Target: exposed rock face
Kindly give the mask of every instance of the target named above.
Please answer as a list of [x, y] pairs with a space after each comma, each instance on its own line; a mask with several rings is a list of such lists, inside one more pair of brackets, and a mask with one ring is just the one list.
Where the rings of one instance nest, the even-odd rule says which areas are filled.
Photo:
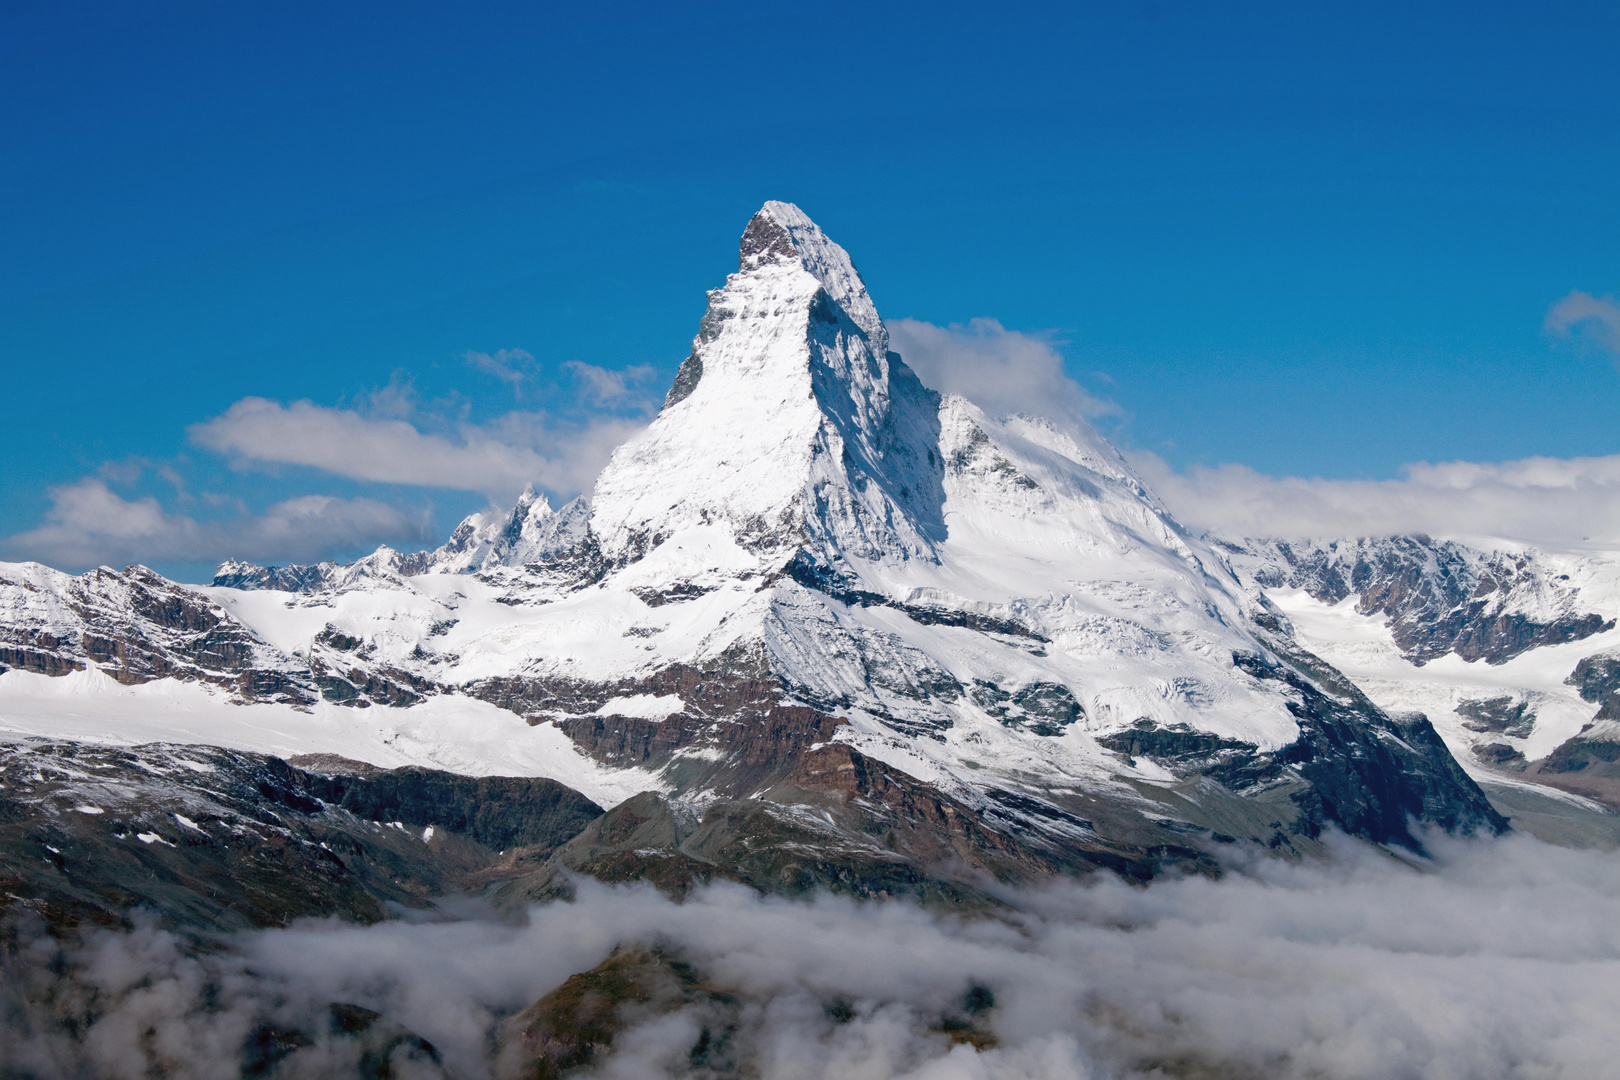
[[1456, 712], [1464, 718], [1464, 726], [1476, 732], [1502, 734], [1518, 738], [1525, 738], [1533, 731], [1536, 717], [1528, 701], [1510, 696], [1503, 696], [1487, 699], [1465, 700], [1457, 706]]
[[1541, 565], [1536, 552], [1483, 552], [1452, 541], [1436, 541], [1424, 536], [1393, 537], [1303, 542], [1261, 539], [1217, 542], [1241, 578], [1261, 588], [1299, 588], [1325, 603], [1336, 603], [1354, 595], [1359, 613], [1388, 615], [1395, 644], [1417, 665], [1453, 652], [1465, 659], [1501, 663], [1535, 647], [1578, 640], [1614, 627], [1614, 617], [1582, 609], [1578, 589]]
[[1609, 720], [1620, 720], [1620, 656], [1610, 653], [1599, 653], [1582, 659], [1564, 683], [1576, 688], [1583, 700], [1601, 704], [1596, 719]]
[[1258, 656], [1237, 656], [1236, 661], [1258, 679], [1279, 679], [1300, 693], [1290, 707], [1301, 723], [1301, 739], [1278, 755], [1311, 784], [1310, 790], [1297, 795], [1311, 825], [1338, 824], [1352, 834], [1418, 845], [1408, 829], [1411, 821], [1436, 824], [1450, 831], [1505, 831], [1508, 822], [1483, 799], [1461, 802], [1454, 794], [1460, 789], [1479, 789], [1447, 750], [1426, 716], [1389, 717], [1343, 677], [1323, 677], [1322, 663], [1273, 637], [1272, 643], [1283, 663], [1270, 664]]
[[585, 874], [605, 881], [648, 880], [678, 897], [696, 884], [729, 879], [769, 893], [798, 895], [825, 890], [870, 899], [904, 896], [928, 904], [975, 909], [999, 906], [984, 888], [985, 883], [1032, 884], [1055, 875], [1106, 869], [1143, 882], [1169, 865], [1213, 873], [1214, 863], [1198, 848], [1199, 836], [1164, 832], [1156, 844], [1104, 836], [1090, 822], [1049, 802], [1004, 789], [976, 793], [970, 803], [836, 742], [803, 754], [780, 780], [753, 798], [717, 800], [697, 810], [648, 792], [619, 805], [585, 829], [528, 877], [502, 886], [503, 903], [514, 906], [570, 893], [567, 874]]
[[1579, 734], [1561, 744], [1548, 757], [1527, 766], [1526, 775], [1543, 783], [1595, 799], [1612, 807], [1620, 805], [1620, 721], [1604, 718], [1588, 723]]
[[312, 565], [271, 566], [267, 567], [232, 560], [219, 565], [212, 582], [217, 586], [242, 589], [274, 590], [288, 592], [312, 592], [330, 586], [341, 570], [340, 564], [330, 561]]

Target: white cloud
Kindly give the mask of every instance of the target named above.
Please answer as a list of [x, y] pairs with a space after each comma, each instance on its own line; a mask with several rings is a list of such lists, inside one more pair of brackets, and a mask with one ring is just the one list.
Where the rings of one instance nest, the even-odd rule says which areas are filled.
[[7, 553], [63, 567], [169, 561], [214, 561], [232, 557], [266, 560], [312, 560], [340, 547], [369, 547], [381, 541], [428, 540], [427, 524], [375, 499], [308, 495], [271, 505], [264, 513], [205, 521], [166, 512], [154, 497], [127, 500], [111, 490], [101, 478], [91, 477], [49, 490], [52, 505], [42, 525], [4, 540]]
[[468, 490], [507, 498], [530, 483], [564, 494], [587, 489], [615, 445], [644, 425], [643, 421], [611, 416], [564, 422], [540, 413], [512, 412], [485, 426], [458, 424], [455, 438], [426, 433], [404, 419], [375, 417], [301, 401], [288, 405], [253, 396], [236, 402], [222, 415], [188, 429], [194, 443], [245, 463], [307, 466], [349, 478], [377, 482]]
[[508, 383], [516, 390], [523, 382], [534, 374], [536, 367], [535, 357], [525, 349], [501, 349], [492, 354], [473, 350], [463, 353], [463, 359], [475, 368]]
[[[236, 468], [302, 466], [355, 480], [479, 492], [498, 500], [508, 499], [531, 483], [563, 498], [588, 489], [615, 448], [643, 428], [656, 403], [646, 392], [656, 372], [644, 365], [617, 372], [571, 363], [584, 405], [566, 420], [544, 412], [512, 411], [481, 425], [421, 409], [410, 383], [396, 378], [388, 387], [365, 396], [359, 409], [323, 407], [306, 400], [286, 404], [257, 397], [243, 398], [222, 414], [187, 429], [193, 444], [231, 458]], [[207, 493], [192, 496], [179, 472], [167, 463], [133, 459], [105, 464], [97, 476], [51, 490], [52, 506], [41, 526], [0, 541], [0, 550], [62, 566], [222, 559], [307, 560], [379, 542], [432, 542], [426, 523], [376, 499], [310, 495], [281, 502], [261, 513], [201, 521], [167, 511], [155, 497], [124, 499], [107, 484], [132, 484], [148, 471], [174, 484], [177, 500], [218, 506], [235, 501]], [[533, 358], [519, 349], [468, 355], [469, 362], [518, 374]]]
[[1242, 465], [1198, 467], [1177, 474], [1152, 453], [1136, 452], [1131, 459], [1177, 518], [1190, 527], [1234, 537], [1328, 538], [1420, 533], [1461, 539], [1514, 541], [1564, 549], [1620, 545], [1620, 455], [1577, 459], [1534, 458], [1498, 463], [1457, 462], [1407, 465], [1398, 480], [1348, 480], [1268, 476]]
[[[309, 1033], [310, 1046], [290, 1039], [284, 1075], [354, 1076], [356, 1063], [331, 1041], [328, 1003], [342, 1000], [373, 1009], [433, 1043], [454, 1075], [490, 1075], [492, 1036], [503, 1019], [605, 958], [616, 944], [656, 944], [691, 962], [710, 984], [740, 1000], [730, 1015], [634, 1013], [592, 1072], [603, 1077], [694, 1076], [690, 1052], [707, 1021], [743, 1073], [773, 1080], [819, 1077], [925, 1080], [1142, 1080], [1170, 1075], [1333, 1080], [1379, 1077], [1455, 1080], [1609, 1076], [1619, 1055], [1620, 861], [1613, 853], [1559, 849], [1522, 837], [1470, 842], [1435, 838], [1436, 861], [1417, 870], [1368, 845], [1334, 839], [1334, 859], [1296, 863], [1265, 857], [1218, 880], [1170, 877], [1144, 888], [1107, 877], [1017, 895], [996, 918], [927, 910], [906, 902], [860, 903], [825, 896], [793, 903], [729, 885], [700, 888], [679, 904], [648, 890], [581, 883], [578, 900], [533, 908], [526, 922], [387, 922], [364, 928], [336, 921], [237, 935], [196, 956], [181, 937], [139, 920], [133, 933], [88, 929], [79, 942], [23, 953], [55, 957], [24, 989], [40, 1002], [33, 1025], [24, 1002], [0, 1015], [0, 1038], [28, 1074], [136, 1075], [159, 1070], [181, 1077], [236, 1073], [232, 1057], [261, 1023]], [[940, 1031], [940, 1017], [959, 1011], [971, 986], [989, 989], [995, 1003], [984, 1017], [995, 1046], [953, 1045]], [[84, 1009], [83, 1039], [52, 1010]]]
[[1116, 412], [1116, 405], [1093, 397], [1065, 373], [1062, 356], [1048, 339], [1006, 329], [995, 319], [979, 318], [944, 327], [913, 319], [903, 319], [887, 324], [892, 346], [927, 386], [940, 392], [960, 394], [992, 414], [1033, 413], [1065, 422]]
[[1576, 289], [1553, 305], [1546, 316], [1544, 327], [1548, 332], [1563, 338], [1573, 337], [1579, 330], [1620, 363], [1620, 304], [1612, 297], [1596, 297]]

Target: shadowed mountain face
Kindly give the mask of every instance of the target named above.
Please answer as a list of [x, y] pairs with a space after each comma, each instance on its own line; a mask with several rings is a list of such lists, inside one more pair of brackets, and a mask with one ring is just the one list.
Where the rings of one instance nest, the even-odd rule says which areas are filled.
[[[209, 739], [239, 748], [451, 763], [470, 773], [528, 771], [566, 778], [611, 808], [599, 821], [570, 816], [567, 837], [524, 782], [412, 772], [325, 778], [261, 758], [207, 759], [246, 785], [218, 820], [261, 820], [260, 772], [307, 800], [281, 848], [333, 878], [327, 909], [371, 917], [395, 895], [352, 867], [328, 869], [336, 843], [405, 843], [371, 820], [456, 838], [456, 859], [405, 844], [420, 890], [484, 881], [499, 895], [539, 897], [566, 893], [570, 874], [651, 878], [672, 890], [721, 877], [784, 893], [817, 888], [987, 904], [984, 882], [1025, 882], [1102, 868], [1142, 881], [1168, 865], [1208, 869], [1211, 845], [1240, 842], [1288, 852], [1311, 851], [1324, 827], [1416, 847], [1409, 822], [1494, 832], [1505, 824], [1422, 717], [1391, 718], [1329, 665], [1300, 647], [1264, 601], [1250, 596], [1223, 554], [1182, 531], [1115, 449], [1087, 426], [1000, 415], [925, 388], [896, 353], [850, 257], [795, 206], [770, 202], [745, 228], [737, 272], [711, 293], [694, 342], [658, 417], [615, 453], [590, 494], [559, 510], [529, 491], [510, 513], [469, 517], [442, 549], [408, 555], [384, 550], [350, 565], [268, 568], [227, 563], [212, 588], [186, 589], [139, 568], [70, 577], [33, 565], [0, 567], [0, 693], [26, 694], [34, 731], [68, 733], [53, 716], [130, 740], [170, 738], [158, 696], [180, 687]], [[1453, 596], [1396, 568], [1372, 584], [1349, 572], [1376, 602], [1421, 624]], [[164, 841], [104, 841], [145, 865], [205, 834], [128, 821]], [[165, 781], [180, 800], [191, 774], [170, 768]], [[525, 848], [521, 867], [488, 854]], [[1528, 633], [1573, 635], [1580, 621]], [[1492, 563], [1496, 589], [1519, 588]]]
[[0, 887], [17, 904], [58, 928], [89, 923], [121, 926], [138, 908], [157, 913], [173, 926], [221, 930], [284, 925], [297, 918], [335, 915], [361, 923], [383, 919], [391, 905], [423, 908], [431, 897], [473, 890], [545, 858], [603, 812], [600, 807], [554, 780], [463, 776], [416, 768], [384, 770], [332, 757], [295, 766], [276, 758], [205, 747], [155, 744], [125, 749], [66, 742], [31, 741], [0, 746]]

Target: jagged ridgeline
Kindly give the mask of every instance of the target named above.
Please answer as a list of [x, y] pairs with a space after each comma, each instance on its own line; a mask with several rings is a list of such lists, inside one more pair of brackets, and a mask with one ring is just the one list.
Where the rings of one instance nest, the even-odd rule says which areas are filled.
[[[780, 893], [818, 889], [988, 904], [987, 886], [1104, 869], [1146, 880], [1167, 865], [1206, 867], [1217, 844], [1307, 852], [1330, 825], [1370, 840], [1417, 846], [1413, 825], [1496, 832], [1506, 824], [1422, 715], [1391, 716], [1291, 636], [1287, 621], [1236, 576], [1226, 555], [1182, 530], [1118, 452], [1080, 420], [988, 414], [969, 400], [928, 389], [897, 354], [851, 258], [794, 205], [769, 202], [745, 227], [737, 271], [715, 290], [660, 414], [614, 454], [591, 491], [558, 510], [530, 489], [510, 512], [471, 516], [440, 549], [407, 555], [383, 549], [353, 564], [267, 568], [227, 562], [211, 587], [180, 586], [139, 567], [72, 577], [32, 564], [0, 566], [0, 652], [15, 728], [45, 735], [208, 743], [281, 756], [319, 753], [482, 776], [521, 773], [564, 781], [593, 807], [569, 836], [524, 840], [526, 862], [500, 864], [502, 841], [470, 830], [447, 795], [440, 814], [357, 808], [355, 790], [308, 769], [275, 782], [311, 802], [281, 803], [245, 778], [280, 766], [208, 759], [249, 792], [215, 816], [253, 815], [251, 791], [298, 818], [306, 841], [376, 845], [371, 821], [462, 838], [456, 865], [429, 859], [434, 883], [480, 881], [524, 900], [566, 894], [570, 874], [652, 879], [676, 893], [697, 881], [732, 879]], [[1538, 631], [1505, 626], [1484, 639], [1447, 624], [1412, 647], [1498, 649], [1591, 631], [1580, 615]], [[161, 861], [168, 849], [138, 839], [144, 829], [178, 846], [202, 834], [147, 823], [132, 809], [97, 843]], [[383, 897], [363, 874], [340, 885], [355, 913]], [[112, 816], [79, 815], [78, 829], [111, 829]], [[1274, 573], [1305, 572], [1275, 549]], [[1387, 591], [1403, 620], [1424, 614]], [[191, 780], [183, 766], [166, 772], [171, 788]]]

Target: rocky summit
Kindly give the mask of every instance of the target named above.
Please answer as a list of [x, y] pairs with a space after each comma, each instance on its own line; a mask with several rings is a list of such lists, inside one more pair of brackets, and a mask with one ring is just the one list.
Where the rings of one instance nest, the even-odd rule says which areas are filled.
[[[440, 549], [308, 566], [223, 565], [211, 586], [181, 586], [140, 567], [71, 576], [34, 564], [0, 566], [0, 718], [16, 743], [7, 764], [8, 845], [45, 844], [58, 853], [7, 879], [11, 894], [49, 910], [112, 918], [126, 899], [219, 925], [262, 924], [318, 910], [369, 918], [442, 889], [482, 889], [513, 904], [567, 895], [578, 876], [651, 881], [672, 894], [718, 879], [785, 894], [819, 890], [990, 906], [999, 886], [1102, 870], [1145, 881], [1168, 867], [1210, 870], [1232, 845], [1295, 855], [1316, 851], [1325, 829], [1419, 850], [1424, 829], [1501, 832], [1509, 821], [1486, 791], [1546, 788], [1567, 801], [1575, 774], [1610, 775], [1614, 725], [1613, 618], [1588, 600], [1602, 591], [1553, 557], [1408, 538], [1300, 543], [1199, 539], [1180, 526], [1118, 451], [1081, 420], [997, 414], [924, 385], [896, 352], [852, 259], [795, 205], [770, 202], [744, 228], [737, 271], [715, 290], [659, 415], [614, 454], [591, 491], [558, 509], [531, 488], [510, 510], [470, 516]], [[300, 867], [309, 893], [253, 899], [197, 884], [269, 858]], [[1388, 646], [1372, 676], [1331, 627], [1351, 626]], [[1514, 663], [1580, 649], [1555, 679], [1520, 677]], [[1445, 666], [1478, 663], [1518, 682], [1471, 690]], [[108, 883], [138, 864], [157, 885], [122, 893]], [[1408, 708], [1414, 686], [1446, 686]]]

